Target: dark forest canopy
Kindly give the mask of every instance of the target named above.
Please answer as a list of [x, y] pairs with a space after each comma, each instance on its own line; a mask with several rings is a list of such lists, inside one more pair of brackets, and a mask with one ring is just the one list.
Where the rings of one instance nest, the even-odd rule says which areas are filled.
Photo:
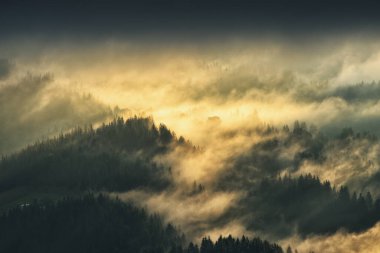
[[115, 199], [111, 199], [103, 195], [95, 196], [90, 194], [79, 198], [67, 198], [53, 202], [47, 202], [35, 201], [12, 209], [0, 217], [0, 252], [36, 252], [40, 253], [49, 252], [79, 252], [83, 253], [88, 252], [94, 253], [99, 252], [171, 253], [217, 253], [221, 252], [240, 253], [282, 253], [283, 251], [280, 246], [264, 241], [259, 238], [255, 238], [251, 240], [246, 237], [235, 239], [230, 236], [225, 238], [220, 237], [215, 243], [208, 238], [204, 238], [199, 246], [193, 243], [186, 245], [184, 236], [175, 227], [170, 224], [165, 225], [158, 215], [149, 215], [143, 210], [139, 209]]
[[265, 240], [263, 240], [257, 237], [252, 239], [242, 236], [242, 238], [234, 238], [230, 235], [231, 236], [225, 237], [220, 236], [214, 243], [209, 237], [203, 238], [199, 248], [197, 244], [190, 243], [186, 250], [184, 251], [181, 249], [171, 250], [170, 253], [180, 253], [184, 252], [191, 253], [217, 253], [221, 252], [232, 253], [282, 253], [284, 252], [280, 246], [274, 243], [271, 243]]
[[183, 137], [177, 138], [175, 134], [162, 124], [157, 127], [151, 118], [144, 118], [134, 117], [126, 120], [119, 118], [96, 129], [90, 127], [78, 128], [67, 134], [62, 134], [58, 137], [37, 143], [16, 154], [3, 158], [0, 164], [0, 189], [3, 191], [20, 186], [33, 188], [54, 187], [83, 190], [89, 189], [94, 190], [123, 191], [138, 187], [149, 187], [158, 189], [170, 186], [170, 168], [159, 165], [152, 160], [154, 156], [167, 153], [176, 146], [180, 145], [189, 149], [193, 149], [190, 143], [185, 141]]
[[12, 209], [0, 217], [0, 252], [7, 252], [84, 252], [153, 252], [155, 248], [166, 249], [174, 245], [181, 246], [184, 242], [184, 237], [171, 224], [165, 225], [159, 216], [155, 215], [151, 216], [142, 210], [117, 200], [111, 199], [103, 195], [94, 196], [90, 194], [80, 198], [67, 198], [54, 202], [35, 201]]
[[374, 200], [369, 192], [364, 194], [355, 192], [350, 194], [349, 189], [345, 187], [336, 188], [331, 186], [330, 181], [321, 182], [318, 178], [311, 175], [307, 175], [294, 178], [286, 177], [274, 179], [264, 179], [259, 183], [250, 187], [246, 195], [240, 200], [238, 205], [230, 210], [220, 219], [225, 221], [239, 217], [243, 217], [248, 229], [270, 235], [274, 238], [284, 238], [294, 233], [304, 236], [319, 234], [332, 234], [341, 229], [351, 232], [357, 232], [362, 231], [371, 227], [380, 220], [380, 199]]

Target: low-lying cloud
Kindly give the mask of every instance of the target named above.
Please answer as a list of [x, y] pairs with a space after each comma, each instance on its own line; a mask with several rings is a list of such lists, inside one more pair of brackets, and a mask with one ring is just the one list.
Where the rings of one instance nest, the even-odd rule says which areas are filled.
[[296, 238], [296, 237], [281, 242], [281, 244], [285, 246], [290, 244], [299, 252], [314, 252], [337, 253], [379, 253], [378, 241], [380, 240], [380, 223], [377, 223], [375, 226], [361, 233], [348, 233], [344, 231], [340, 231], [333, 235], [329, 236], [315, 236], [305, 239]]

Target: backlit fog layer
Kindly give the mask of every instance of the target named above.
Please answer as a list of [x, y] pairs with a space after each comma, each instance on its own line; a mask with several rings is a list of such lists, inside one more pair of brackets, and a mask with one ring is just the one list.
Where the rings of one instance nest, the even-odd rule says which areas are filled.
[[[222, 191], [218, 185], [235, 164], [243, 164], [248, 154], [263, 154], [259, 144], [270, 138], [285, 138], [282, 132], [262, 134], [269, 124], [281, 129], [287, 123], [291, 129], [295, 121], [306, 122], [307, 128], [317, 136], [319, 131], [328, 136], [338, 136], [342, 128], [351, 127], [357, 132], [369, 132], [379, 135], [380, 111], [380, 41], [376, 38], [352, 36], [341, 39], [299, 40], [295, 42], [287, 40], [233, 40], [193, 44], [175, 43], [142, 44], [135, 41], [110, 40], [99, 42], [41, 42], [36, 39], [21, 43], [5, 42], [0, 46], [3, 53], [0, 62], [0, 153], [5, 155], [18, 150], [26, 145], [78, 126], [92, 124], [96, 126], [117, 116], [151, 116], [158, 123], [164, 123], [178, 135], [182, 135], [201, 150], [190, 154], [178, 149], [167, 155], [154, 158], [159, 162], [172, 167], [176, 188], [162, 192], [148, 192], [141, 190], [115, 194], [161, 214], [195, 239], [207, 234], [217, 238], [220, 234], [249, 235], [261, 235], [294, 245], [304, 252], [312, 246], [332, 252], [380, 252], [375, 246], [380, 237], [379, 224], [355, 235], [342, 231], [330, 236], [312, 236], [301, 239], [296, 233], [281, 237], [248, 229], [242, 216], [236, 216], [223, 222], [217, 221], [245, 196], [244, 182], [231, 182], [241, 186]], [[343, 144], [333, 139], [324, 146], [322, 162], [304, 160], [294, 165], [293, 156], [304, 147], [297, 144], [278, 149], [271, 159], [278, 159], [278, 175], [298, 175], [310, 173], [337, 186], [348, 185], [358, 191], [370, 191], [377, 197], [379, 187], [370, 181], [379, 171], [379, 142], [366, 139], [355, 139]], [[205, 186], [205, 191], [196, 195], [186, 194], [195, 181]], [[269, 168], [255, 167], [263, 176]]]

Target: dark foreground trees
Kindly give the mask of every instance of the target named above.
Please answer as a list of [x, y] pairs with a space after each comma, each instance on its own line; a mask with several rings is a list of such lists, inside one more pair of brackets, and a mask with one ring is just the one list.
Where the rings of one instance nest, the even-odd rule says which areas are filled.
[[215, 243], [209, 238], [204, 238], [199, 246], [190, 242], [186, 247], [184, 236], [172, 225], [165, 225], [158, 215], [149, 215], [143, 210], [139, 209], [115, 199], [110, 198], [100, 194], [96, 196], [88, 194], [80, 198], [67, 198], [54, 202], [42, 202], [36, 201], [19, 206], [10, 210], [0, 217], [0, 252], [20, 252], [37, 253], [52, 252], [57, 253], [64, 252], [77, 253], [95, 252], [158, 253], [283, 253], [281, 247], [258, 238], [250, 240], [245, 237], [238, 239], [231, 237], [219, 238]]
[[243, 236], [241, 239], [236, 239], [230, 236], [226, 237], [221, 237], [214, 243], [208, 238], [203, 238], [200, 248], [200, 253], [242, 253], [246, 252], [255, 253], [282, 253], [283, 251], [279, 245], [270, 243], [268, 241], [264, 241], [259, 238], [254, 238], [251, 240]]
[[220, 236], [219, 239], [214, 242], [209, 237], [203, 238], [199, 247], [195, 244], [191, 243], [185, 248], [179, 247], [171, 249], [169, 253], [283, 253], [282, 248], [278, 245], [274, 243], [270, 243], [257, 237], [252, 239], [250, 239], [244, 236], [241, 238], [233, 238], [232, 236], [224, 237]]
[[22, 205], [12, 209], [0, 217], [0, 252], [36, 252], [40, 253], [47, 252], [69, 252], [73, 253], [78, 252], [105, 252], [109, 253], [116, 252], [145, 252], [160, 248], [165, 249], [175, 245], [182, 245], [184, 238], [171, 224], [165, 226], [161, 219], [156, 215], [148, 215], [145, 211], [119, 201], [101, 195], [95, 196], [90, 194], [80, 198], [66, 198], [57, 202], [35, 202]]

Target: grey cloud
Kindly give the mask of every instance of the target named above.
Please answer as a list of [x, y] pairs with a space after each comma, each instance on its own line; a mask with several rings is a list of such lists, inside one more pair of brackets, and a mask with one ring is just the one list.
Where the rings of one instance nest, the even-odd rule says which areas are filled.
[[338, 88], [329, 94], [331, 96], [335, 96], [340, 97], [344, 99], [349, 102], [357, 102], [376, 101], [380, 99], [380, 82], [375, 83], [375, 82], [371, 83], [364, 83], [353, 85], [341, 87]]
[[281, 71], [268, 76], [263, 77], [258, 74], [250, 74], [248, 69], [237, 69], [220, 73], [213, 82], [208, 83], [206, 86], [190, 91], [194, 99], [198, 100], [206, 98], [212, 98], [224, 101], [228, 99], [232, 100], [236, 99], [240, 99], [244, 97], [248, 97], [256, 99], [261, 97], [266, 94], [271, 93], [289, 93], [298, 86], [300, 85], [300, 82], [292, 71]]
[[107, 106], [96, 100], [90, 95], [83, 95], [54, 86], [54, 79], [51, 74], [39, 75], [27, 74], [24, 78], [13, 83], [8, 83], [0, 88], [0, 120], [2, 123], [0, 130], [0, 154], [6, 154], [16, 150], [39, 139], [46, 138], [50, 136], [69, 129], [75, 126], [94, 123], [101, 121], [112, 115], [112, 110]]
[[361, 103], [376, 102], [380, 100], [380, 82], [374, 82], [370, 83], [364, 83], [364, 82], [357, 84], [346, 85], [333, 88], [325, 87], [328, 89], [317, 89], [314, 87], [311, 89], [304, 89], [297, 92], [295, 97], [299, 100], [303, 101], [302, 100], [310, 102], [316, 101], [319, 102], [332, 97], [337, 97], [343, 99], [349, 103]]
[[0, 58], [0, 80], [5, 79], [10, 75], [12, 68], [13, 67], [9, 60]]

